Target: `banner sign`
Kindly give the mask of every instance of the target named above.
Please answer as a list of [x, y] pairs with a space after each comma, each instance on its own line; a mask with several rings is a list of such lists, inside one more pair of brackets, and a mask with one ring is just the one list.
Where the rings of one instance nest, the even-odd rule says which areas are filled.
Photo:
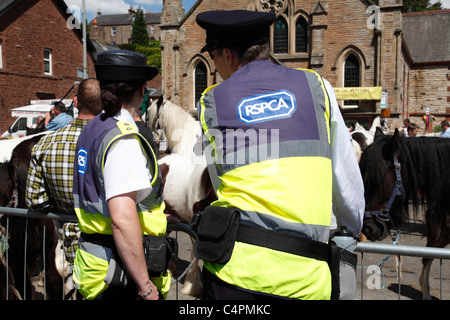
[[337, 100], [380, 100], [382, 95], [382, 87], [337, 87], [339, 88], [334, 88], [335, 93]]

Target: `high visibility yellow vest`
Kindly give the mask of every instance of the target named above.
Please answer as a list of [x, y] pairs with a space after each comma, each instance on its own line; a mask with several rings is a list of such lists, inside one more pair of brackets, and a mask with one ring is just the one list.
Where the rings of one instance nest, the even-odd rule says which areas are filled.
[[[143, 151], [147, 158], [147, 166], [152, 175], [152, 193], [145, 199], [136, 205], [143, 235], [165, 236], [167, 221], [164, 212], [165, 207], [162, 196], [162, 179], [155, 155], [145, 138], [140, 135], [135, 127], [122, 121], [118, 121], [112, 118], [102, 121], [98, 115], [86, 126], [79, 138], [76, 151], [77, 159], [74, 170], [74, 195], [75, 211], [78, 217], [80, 230], [84, 233], [91, 234], [101, 234], [112, 235], [111, 223], [104, 194], [103, 173], [106, 155], [110, 147], [118, 140], [124, 137], [133, 137], [139, 140]], [[111, 249], [91, 242], [84, 241], [81, 237], [74, 264], [74, 280], [79, 286], [79, 291], [88, 299], [92, 299], [108, 288], [104, 280], [108, 268], [111, 255]], [[166, 274], [160, 277], [151, 279], [165, 297], [170, 289], [170, 277]]]
[[[242, 209], [241, 222], [326, 243], [328, 241], [332, 207], [332, 174], [330, 132], [330, 110], [329, 101], [322, 78], [315, 72], [308, 70], [296, 70], [276, 65], [266, 61], [256, 61], [242, 67], [224, 82], [206, 89], [200, 101], [199, 116], [204, 134], [205, 151], [208, 162], [208, 168], [218, 199], [211, 205]], [[278, 251], [241, 242], [236, 242], [230, 261], [224, 265], [204, 262], [205, 267], [220, 279], [237, 287], [291, 298], [306, 299], [329, 299], [331, 294], [331, 274], [326, 262]]]

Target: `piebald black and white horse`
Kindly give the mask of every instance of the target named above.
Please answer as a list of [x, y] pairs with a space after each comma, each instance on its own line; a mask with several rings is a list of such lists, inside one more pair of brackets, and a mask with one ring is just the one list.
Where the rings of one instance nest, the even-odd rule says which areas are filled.
[[[365, 188], [366, 212], [363, 229], [364, 235], [371, 241], [381, 240], [388, 235], [389, 229], [400, 228], [411, 214], [416, 214], [424, 208], [427, 234], [427, 247], [444, 247], [450, 243], [450, 227], [449, 223], [450, 211], [450, 139], [430, 137], [418, 137], [410, 138], [400, 135], [397, 129], [393, 135], [385, 135], [378, 129], [373, 142], [364, 152], [361, 157], [360, 166]], [[432, 259], [423, 258], [423, 268], [419, 279], [424, 299], [430, 299], [429, 275]], [[412, 203], [412, 213], [408, 211]]]
[[[161, 98], [152, 103], [148, 111], [148, 124], [154, 129], [159, 128], [163, 130], [167, 139], [168, 148], [171, 153], [160, 158], [158, 162], [165, 177], [163, 197], [166, 204], [166, 212], [179, 217], [189, 224], [194, 213], [203, 209], [216, 199], [210, 180], [204, 156], [200, 153], [193, 150], [200, 147], [201, 139], [201, 130], [199, 122], [189, 113], [169, 100]], [[192, 266], [188, 272], [181, 293], [196, 296], [202, 294], [202, 284], [198, 261], [193, 257]]]

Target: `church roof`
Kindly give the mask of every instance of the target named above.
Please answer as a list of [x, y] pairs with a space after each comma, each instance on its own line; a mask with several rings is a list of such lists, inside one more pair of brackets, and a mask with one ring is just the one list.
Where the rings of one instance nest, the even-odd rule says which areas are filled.
[[441, 10], [421, 12], [403, 14], [403, 37], [406, 44], [411, 59], [413, 63], [425, 63], [450, 62], [450, 9], [445, 10]]

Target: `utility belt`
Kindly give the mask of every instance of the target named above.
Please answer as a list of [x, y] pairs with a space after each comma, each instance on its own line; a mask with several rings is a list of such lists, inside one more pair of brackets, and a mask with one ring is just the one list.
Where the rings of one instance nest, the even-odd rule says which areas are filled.
[[[213, 206], [209, 206], [202, 212], [196, 213], [193, 218], [191, 224], [191, 228], [197, 233], [198, 238], [194, 246], [194, 255], [198, 258], [212, 263], [225, 264], [230, 260], [233, 250], [235, 242], [237, 241], [305, 257], [327, 262], [331, 272], [332, 278], [332, 299], [338, 299], [340, 291], [339, 272], [341, 259], [346, 259], [347, 254], [343, 255], [341, 251], [332, 240], [328, 244], [313, 240], [245, 224], [240, 222], [240, 211], [236, 208], [226, 208]], [[351, 257], [352, 263], [356, 266], [355, 257]]]
[[[172, 256], [177, 256], [178, 246], [176, 239], [169, 237], [161, 237], [150, 235], [145, 235], [143, 238], [143, 244], [144, 252], [148, 273], [150, 277], [160, 277], [168, 270], [169, 261]], [[117, 249], [114, 239], [112, 235], [98, 234], [93, 234], [81, 233], [80, 241], [84, 241], [112, 249], [112, 256], [109, 263], [107, 274], [104, 280], [109, 286], [122, 287], [126, 287], [130, 283], [130, 278]]]

